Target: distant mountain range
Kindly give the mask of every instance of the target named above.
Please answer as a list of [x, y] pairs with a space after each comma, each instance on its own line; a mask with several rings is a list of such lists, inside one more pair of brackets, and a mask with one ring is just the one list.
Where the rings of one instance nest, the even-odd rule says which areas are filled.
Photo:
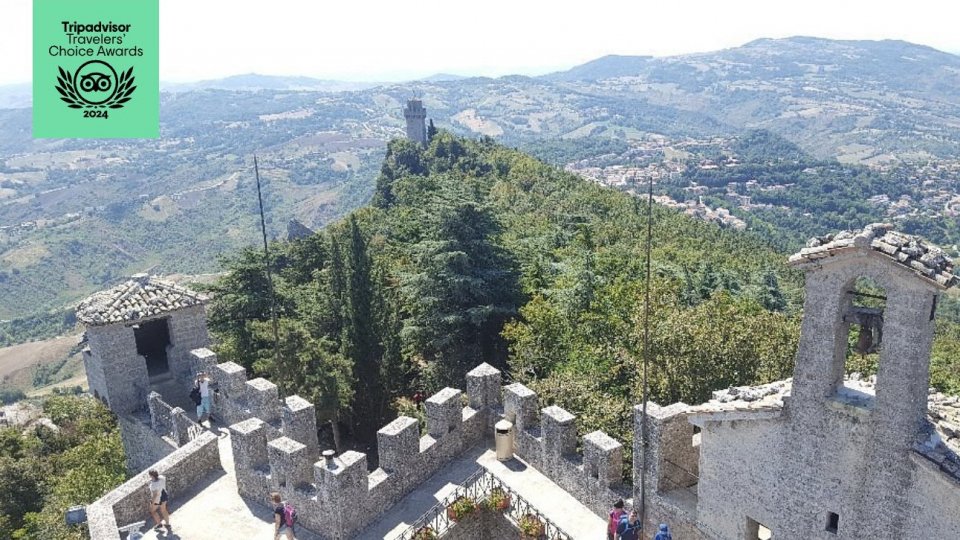
[[354, 82], [319, 79], [301, 76], [276, 76], [251, 73], [231, 76], [225, 78], [185, 83], [161, 83], [161, 91], [176, 92], [184, 92], [194, 90], [208, 89], [243, 91], [269, 90], [334, 92], [360, 90], [369, 88], [383, 84], [374, 82]]
[[812, 156], [874, 166], [905, 161], [960, 160], [960, 57], [927, 47], [898, 41], [843, 41], [798, 37], [756, 40], [740, 47], [707, 53], [666, 57], [606, 56], [562, 72], [536, 77], [469, 78], [440, 74], [405, 83], [349, 83], [301, 77], [279, 77], [251, 74], [180, 85], [165, 85], [161, 100], [161, 140], [32, 140], [28, 85], [0, 87], [0, 107], [20, 107], [0, 110], [0, 319], [12, 319], [68, 304], [84, 294], [138, 271], [197, 273], [218, 270], [217, 256], [254, 242], [258, 224], [249, 169], [253, 152], [260, 155], [271, 236], [283, 237], [290, 218], [316, 229], [368, 200], [387, 139], [403, 134], [402, 104], [412, 95], [420, 95], [435, 125], [464, 135], [493, 137], [512, 146], [530, 145], [546, 140], [563, 148], [561, 158], [608, 150], [603, 142], [684, 141], [735, 137], [758, 127], [783, 137]]

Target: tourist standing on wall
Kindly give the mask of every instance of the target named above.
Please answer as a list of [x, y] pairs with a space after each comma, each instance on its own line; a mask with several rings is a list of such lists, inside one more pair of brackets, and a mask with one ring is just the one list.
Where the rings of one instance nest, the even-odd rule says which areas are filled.
[[171, 529], [170, 518], [167, 506], [168, 495], [166, 489], [165, 476], [161, 475], [155, 470], [151, 469], [148, 473], [151, 479], [148, 485], [150, 493], [150, 512], [155, 524], [154, 529], [158, 531], [162, 529], [162, 521], [160, 514], [166, 520], [168, 529]]
[[609, 512], [607, 536], [607, 540], [616, 540], [617, 528], [621, 519], [625, 515], [624, 502], [622, 499], [618, 499], [613, 505], [613, 509]]
[[212, 397], [210, 392], [211, 378], [204, 371], [199, 371], [195, 383], [194, 391], [199, 394], [199, 402], [197, 405], [197, 422], [201, 423], [210, 417], [212, 408]]

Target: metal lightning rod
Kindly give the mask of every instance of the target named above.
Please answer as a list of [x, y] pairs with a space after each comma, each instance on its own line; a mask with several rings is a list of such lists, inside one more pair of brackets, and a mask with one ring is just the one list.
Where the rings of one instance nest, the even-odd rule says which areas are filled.
[[646, 273], [645, 278], [644, 333], [643, 341], [644, 345], [643, 356], [642, 385], [642, 410], [641, 433], [641, 448], [642, 452], [640, 502], [640, 513], [641, 535], [645, 526], [646, 492], [647, 434], [648, 374], [649, 352], [649, 322], [650, 300], [651, 265], [652, 229], [652, 176], [648, 176], [647, 208], [647, 228], [645, 252]]
[[262, 198], [261, 184], [259, 174], [257, 157], [254, 154], [254, 160], [256, 181], [262, 234], [264, 253], [264, 262], [270, 298], [270, 305], [274, 339], [275, 365], [280, 366], [279, 334], [278, 323], [276, 308], [276, 300], [270, 267], [270, 261], [267, 236], [265, 225], [264, 208]]

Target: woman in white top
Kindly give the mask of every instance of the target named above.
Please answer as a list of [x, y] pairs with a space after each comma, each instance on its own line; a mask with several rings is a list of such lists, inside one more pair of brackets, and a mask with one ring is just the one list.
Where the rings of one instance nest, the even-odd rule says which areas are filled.
[[162, 521], [157, 513], [159, 512], [167, 522], [167, 529], [171, 528], [167, 505], [168, 495], [165, 488], [165, 477], [161, 475], [155, 470], [151, 469], [148, 473], [151, 478], [149, 483], [150, 497], [150, 512], [155, 524], [155, 530], [160, 530], [162, 527]]

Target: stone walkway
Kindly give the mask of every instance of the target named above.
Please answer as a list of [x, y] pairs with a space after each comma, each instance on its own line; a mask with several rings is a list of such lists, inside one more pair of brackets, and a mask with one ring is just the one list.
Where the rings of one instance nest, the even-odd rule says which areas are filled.
[[359, 535], [358, 538], [377, 539], [396, 538], [421, 516], [454, 491], [456, 487], [478, 470], [481, 466], [479, 461], [488, 450], [484, 447], [476, 447], [448, 464], [411, 492]]
[[[575, 538], [601, 538], [605, 529], [605, 522], [538, 471], [517, 459], [506, 462], [497, 461], [494, 451], [480, 445], [451, 462], [409, 494], [357, 537], [365, 539], [394, 539], [422, 515], [451, 493], [456, 487], [481, 467], [485, 468], [531, 503], [543, 514]], [[221, 460], [225, 470], [203, 479], [188, 492], [172, 495], [170, 506], [173, 529], [157, 532], [152, 529], [152, 519], [146, 516], [147, 524], [141, 528], [144, 540], [220, 540], [235, 539], [252, 540], [273, 538], [273, 515], [270, 508], [239, 496], [233, 471], [232, 452], [228, 429], [216, 423], [211, 429], [218, 432]], [[300, 528], [297, 532], [297, 540], [319, 540], [318, 536]]]
[[[219, 432], [219, 445], [221, 460], [225, 471], [206, 478], [188, 492], [180, 494], [173, 494], [170, 505], [172, 529], [155, 532], [151, 527], [153, 522], [149, 515], [145, 516], [148, 524], [142, 528], [144, 540], [271, 540], [273, 536], [273, 514], [269, 508], [243, 498], [239, 495], [233, 471], [232, 452], [228, 429], [216, 423], [212, 429]], [[319, 537], [299, 527], [296, 540], [319, 540]]]
[[506, 462], [497, 461], [495, 451], [482, 447], [476, 447], [442, 469], [411, 493], [357, 537], [367, 539], [395, 539], [421, 516], [452, 492], [461, 483], [481, 467], [485, 468], [534, 506], [545, 516], [576, 539], [603, 538], [606, 528], [605, 520], [595, 514], [537, 470], [516, 459]]
[[498, 461], [494, 451], [488, 450], [481, 456], [479, 463], [535, 507], [543, 515], [569, 534], [575, 539], [586, 539], [603, 538], [606, 530], [606, 522], [540, 472], [517, 459], [505, 462]]

